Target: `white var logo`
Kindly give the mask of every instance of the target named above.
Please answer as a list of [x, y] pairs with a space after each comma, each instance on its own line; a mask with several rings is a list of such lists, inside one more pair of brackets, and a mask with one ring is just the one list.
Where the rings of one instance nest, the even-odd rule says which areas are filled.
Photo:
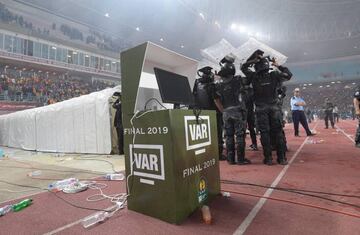
[[154, 171], [158, 171], [158, 156], [154, 154], [139, 153], [134, 153], [135, 163], [136, 168], [139, 169], [149, 170]]
[[[165, 180], [164, 156], [163, 149], [163, 145], [155, 145], [137, 144], [133, 144], [135, 145], [129, 144], [130, 161], [131, 169], [132, 174], [138, 176], [152, 179]], [[154, 181], [149, 180], [145, 179], [140, 179], [140, 182], [154, 185]]]
[[[196, 123], [196, 117], [194, 116], [184, 116], [185, 126], [186, 149], [186, 150], [190, 150], [202, 148], [211, 144], [210, 120], [210, 116], [199, 116], [199, 123]], [[202, 153], [205, 151], [203, 150], [200, 152]]]
[[208, 130], [207, 132], [208, 127], [207, 124], [203, 123], [201, 124], [190, 124], [189, 126], [191, 138], [192, 141], [208, 138]]

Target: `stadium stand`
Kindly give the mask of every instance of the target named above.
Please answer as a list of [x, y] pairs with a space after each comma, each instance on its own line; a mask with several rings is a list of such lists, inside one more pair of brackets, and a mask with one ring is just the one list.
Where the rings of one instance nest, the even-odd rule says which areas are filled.
[[311, 113], [316, 115], [322, 118], [322, 111], [325, 99], [325, 98], [329, 98], [332, 103], [338, 107], [340, 116], [342, 118], [348, 118], [352, 117], [352, 100], [354, 91], [359, 83], [359, 78], [354, 80], [341, 81], [323, 82], [314, 84], [310, 83], [305, 84], [291, 85], [287, 87], [287, 95], [284, 104], [284, 109], [289, 111], [290, 107], [290, 99], [293, 95], [293, 90], [297, 87], [301, 88], [301, 96], [303, 97], [307, 104], [306, 108], [311, 110]]
[[110, 87], [114, 87], [115, 83], [110, 81], [108, 82], [83, 78], [78, 78], [80, 77], [73, 78], [66, 73], [60, 74], [46, 71], [36, 72], [24, 69], [12, 68], [2, 65], [0, 68], [0, 101], [35, 102], [41, 105], [51, 104], [97, 91]]

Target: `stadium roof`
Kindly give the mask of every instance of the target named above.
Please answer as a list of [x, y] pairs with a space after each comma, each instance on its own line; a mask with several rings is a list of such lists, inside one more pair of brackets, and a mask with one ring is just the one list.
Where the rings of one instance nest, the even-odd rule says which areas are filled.
[[58, 0], [54, 1], [40, 0], [14, 0], [31, 6], [45, 9], [51, 12], [91, 26], [104, 31], [134, 45], [149, 40], [189, 56], [200, 59], [200, 50], [213, 44], [224, 38], [235, 46], [239, 46], [247, 40], [250, 36], [255, 37], [279, 51], [289, 56], [289, 62], [306, 61], [360, 54], [360, 0], [228, 0], [224, 1], [212, 0], [134, 0], [130, 1], [108, 0]]

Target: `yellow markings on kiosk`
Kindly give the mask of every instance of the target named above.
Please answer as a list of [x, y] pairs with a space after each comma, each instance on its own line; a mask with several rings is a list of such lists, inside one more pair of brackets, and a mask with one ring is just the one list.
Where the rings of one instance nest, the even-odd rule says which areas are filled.
[[203, 179], [201, 179], [199, 183], [199, 190], [202, 191], [206, 189], [206, 181]]
[[199, 182], [198, 198], [198, 202], [201, 203], [205, 200], [207, 199], [208, 193], [207, 187], [207, 183], [204, 177], [201, 177], [200, 181]]

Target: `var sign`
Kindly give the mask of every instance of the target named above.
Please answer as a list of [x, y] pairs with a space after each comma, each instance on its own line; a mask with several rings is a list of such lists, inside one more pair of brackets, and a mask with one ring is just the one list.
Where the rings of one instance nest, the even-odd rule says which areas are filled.
[[[197, 121], [195, 116], [184, 116], [185, 126], [186, 146], [186, 150], [190, 150], [203, 148], [211, 144], [210, 122], [210, 117], [208, 116], [199, 116], [198, 121]], [[205, 150], [201, 151], [199, 152], [204, 152]]]
[[135, 145], [130, 144], [129, 147], [131, 170], [132, 174], [138, 176], [143, 177], [148, 179], [141, 179], [140, 178], [140, 182], [153, 185], [154, 181], [149, 179], [155, 179], [161, 180], [165, 180], [164, 162], [163, 145], [155, 145], [137, 144], [133, 144]]

